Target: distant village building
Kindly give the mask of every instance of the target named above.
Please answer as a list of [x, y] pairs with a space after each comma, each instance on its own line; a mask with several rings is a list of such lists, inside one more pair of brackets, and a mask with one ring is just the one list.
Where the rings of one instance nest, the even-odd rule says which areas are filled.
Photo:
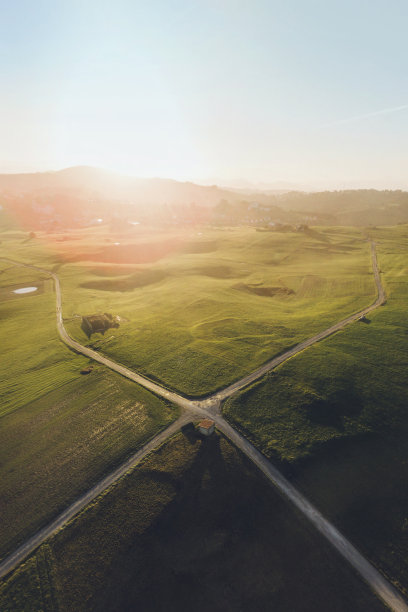
[[204, 419], [198, 424], [199, 432], [205, 436], [209, 436], [214, 432], [215, 428], [215, 423], [213, 420], [209, 419]]

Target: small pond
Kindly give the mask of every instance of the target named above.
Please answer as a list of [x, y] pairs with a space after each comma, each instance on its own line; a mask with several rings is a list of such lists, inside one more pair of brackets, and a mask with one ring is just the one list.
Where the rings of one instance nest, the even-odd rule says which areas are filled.
[[16, 289], [12, 292], [16, 294], [21, 294], [30, 293], [36, 291], [37, 291], [38, 287], [32, 286], [30, 287], [25, 287], [17, 289]]

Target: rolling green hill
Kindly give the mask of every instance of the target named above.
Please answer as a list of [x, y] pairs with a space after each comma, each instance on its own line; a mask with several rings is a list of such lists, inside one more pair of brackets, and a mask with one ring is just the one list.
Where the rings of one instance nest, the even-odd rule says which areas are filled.
[[[201, 234], [187, 232], [188, 240], [182, 236], [173, 236], [173, 246], [157, 259], [157, 248], [163, 246], [163, 235], [169, 242], [171, 233], [144, 235], [130, 242], [123, 238], [119, 260], [112, 246], [104, 244], [102, 234], [63, 245], [67, 260], [58, 270], [62, 285], [63, 307], [67, 330], [77, 340], [90, 345], [116, 360], [187, 395], [199, 396], [222, 387], [246, 374], [282, 351], [373, 301], [375, 294], [369, 246], [359, 230], [337, 228], [300, 232], [270, 233], [244, 228], [230, 231], [202, 230]], [[89, 340], [81, 329], [81, 319], [72, 318], [74, 314], [89, 314], [93, 312], [109, 312], [124, 318], [120, 328], [101, 336], [96, 334]], [[72, 249], [80, 253], [80, 257], [72, 256]], [[149, 251], [153, 260], [148, 264]]]

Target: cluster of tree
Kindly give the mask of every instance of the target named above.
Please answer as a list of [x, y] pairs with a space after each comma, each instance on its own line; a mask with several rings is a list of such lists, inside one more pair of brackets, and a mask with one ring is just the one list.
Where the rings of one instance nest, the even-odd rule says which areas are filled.
[[397, 190], [385, 190], [381, 191], [372, 189], [360, 189], [358, 190], [350, 190], [330, 191], [306, 193], [300, 192], [289, 192], [285, 194], [271, 196], [271, 202], [286, 209], [302, 211], [312, 211], [317, 213], [336, 214], [349, 211], [362, 210], [391, 206], [400, 206], [404, 208], [408, 208], [408, 192]]
[[215, 208], [215, 212], [218, 217], [232, 224], [250, 222], [274, 221], [278, 223], [321, 225], [381, 225], [403, 223], [408, 222], [408, 192], [397, 190], [386, 190], [382, 191], [372, 190], [346, 190], [344, 191], [329, 191], [312, 193], [290, 192], [283, 194], [256, 194], [256, 204], [251, 200], [242, 200], [236, 203], [223, 199]]
[[50, 231], [90, 225], [96, 221], [110, 222], [113, 229], [124, 231], [132, 220], [151, 224], [170, 225], [184, 225], [210, 223], [224, 225], [251, 224], [256, 226], [274, 224], [347, 225], [392, 224], [408, 222], [408, 192], [401, 191], [353, 190], [317, 192], [247, 192], [222, 189], [216, 186], [205, 186], [164, 179], [139, 179], [113, 174], [100, 169], [83, 167], [66, 169], [60, 172], [13, 175], [0, 175], [0, 195], [4, 211], [9, 212], [28, 230], [44, 229]]

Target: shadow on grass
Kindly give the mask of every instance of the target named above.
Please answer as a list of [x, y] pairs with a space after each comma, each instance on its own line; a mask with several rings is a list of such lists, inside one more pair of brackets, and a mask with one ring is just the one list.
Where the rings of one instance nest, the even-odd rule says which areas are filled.
[[[133, 610], [137, 608], [146, 611], [166, 610], [166, 602], [171, 610], [182, 610], [193, 609], [197, 606], [196, 598], [201, 580], [194, 567], [197, 563], [197, 559], [204, 558], [209, 554], [208, 543], [202, 535], [218, 529], [223, 525], [228, 526], [233, 508], [233, 496], [228, 496], [226, 483], [232, 481], [220, 446], [221, 438], [216, 434], [198, 441], [198, 436], [193, 427], [185, 426], [183, 433], [190, 442], [200, 446], [189, 468], [179, 478], [160, 470], [144, 470], [150, 479], [164, 485], [171, 484], [177, 492], [173, 501], [166, 505], [156, 519], [142, 535], [132, 539], [127, 550], [114, 559], [110, 574], [101, 592], [96, 593], [89, 603], [88, 610]], [[156, 590], [150, 587], [154, 583], [158, 584]], [[241, 517], [246, 524], [247, 518]], [[214, 523], [214, 513], [217, 518]]]
[[189, 423], [181, 427], [181, 432], [191, 445], [192, 445], [196, 444], [198, 437], [198, 433], [193, 423]]
[[345, 428], [345, 420], [349, 418], [356, 417], [360, 414], [364, 406], [361, 394], [356, 387], [354, 379], [350, 378], [344, 385], [324, 399], [316, 399], [306, 406], [306, 414], [311, 423], [318, 425], [332, 427], [336, 429], [340, 432], [344, 432]]

